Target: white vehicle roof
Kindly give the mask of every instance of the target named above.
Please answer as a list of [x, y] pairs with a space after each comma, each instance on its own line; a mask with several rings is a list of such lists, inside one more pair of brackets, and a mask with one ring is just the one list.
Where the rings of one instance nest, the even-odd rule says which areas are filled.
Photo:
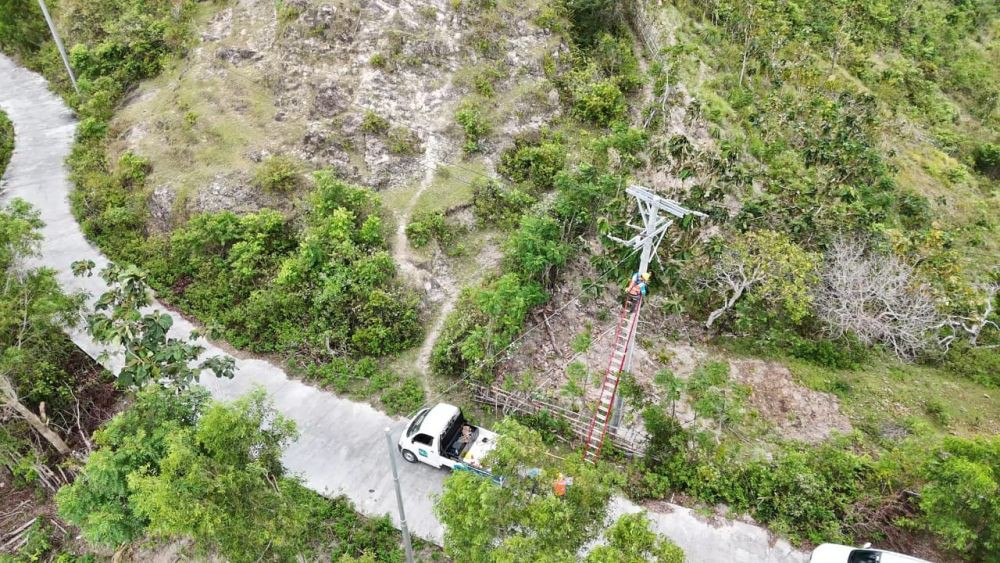
[[459, 407], [445, 403], [440, 403], [431, 408], [420, 425], [419, 432], [432, 435], [437, 438], [442, 433], [452, 419], [459, 414]]
[[[871, 548], [859, 548], [835, 544], [822, 544], [813, 550], [809, 563], [867, 563], [871, 561], [878, 561], [878, 563], [929, 563], [927, 561], [899, 553]], [[879, 558], [864, 557], [863, 553], [877, 554]], [[856, 551], [860, 552], [852, 559], [851, 554]]]

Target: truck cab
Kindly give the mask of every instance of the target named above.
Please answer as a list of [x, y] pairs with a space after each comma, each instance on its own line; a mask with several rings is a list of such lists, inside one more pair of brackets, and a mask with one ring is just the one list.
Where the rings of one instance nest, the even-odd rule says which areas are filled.
[[422, 462], [437, 468], [444, 467], [459, 470], [469, 470], [481, 473], [487, 473], [481, 461], [496, 445], [497, 436], [494, 432], [470, 424], [464, 417], [458, 407], [444, 403], [439, 403], [433, 407], [422, 409], [409, 421], [399, 439], [398, 445], [402, 458], [411, 463]]

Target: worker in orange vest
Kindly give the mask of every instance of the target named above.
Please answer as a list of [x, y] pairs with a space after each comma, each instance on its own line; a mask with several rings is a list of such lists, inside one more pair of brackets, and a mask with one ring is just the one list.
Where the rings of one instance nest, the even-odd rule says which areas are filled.
[[652, 275], [648, 272], [636, 273], [630, 279], [626, 291], [629, 297], [629, 303], [631, 311], [634, 312], [640, 300], [646, 295], [648, 283]]

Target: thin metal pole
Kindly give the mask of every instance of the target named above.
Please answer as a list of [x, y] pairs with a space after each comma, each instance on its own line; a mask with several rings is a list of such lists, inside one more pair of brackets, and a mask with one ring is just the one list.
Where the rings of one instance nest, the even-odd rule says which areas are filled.
[[386, 427], [384, 431], [393, 475], [396, 498], [397, 500], [406, 558], [407, 563], [414, 563], [414, 558], [411, 540], [406, 520], [403, 502], [396, 463], [396, 454], [394, 450], [390, 433], [390, 428]]
[[55, 25], [50, 15], [44, 0], [37, 0], [61, 56], [73, 87], [77, 94], [80, 94], [76, 79], [70, 64], [69, 60], [62, 42]]

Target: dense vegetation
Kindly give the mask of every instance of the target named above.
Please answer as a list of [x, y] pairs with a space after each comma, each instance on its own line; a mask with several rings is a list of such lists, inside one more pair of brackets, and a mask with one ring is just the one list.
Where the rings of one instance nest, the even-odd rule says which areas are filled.
[[[78, 96], [69, 89], [51, 43], [11, 31], [34, 32], [16, 16], [8, 15], [0, 43], [47, 76], [76, 110], [81, 121], [69, 162], [75, 187], [71, 204], [86, 234], [116, 261], [140, 265], [148, 274], [148, 283], [160, 292], [161, 297], [208, 324], [210, 331], [245, 349], [293, 358], [292, 366], [304, 375], [364, 397], [384, 395], [383, 405], [395, 412], [409, 412], [423, 402], [423, 389], [412, 381], [381, 368], [354, 368], [357, 360], [390, 356], [415, 345], [421, 335], [416, 297], [395, 281], [395, 266], [387, 254], [380, 199], [366, 189], [346, 185], [328, 172], [317, 173], [300, 215], [268, 209], [242, 216], [227, 212], [200, 214], [167, 235], [148, 231], [145, 181], [151, 166], [142, 156], [127, 152], [109, 163], [106, 142], [108, 123], [119, 101], [138, 81], [156, 75], [171, 58], [183, 53], [190, 43], [192, 18], [198, 10], [193, 2], [169, 3], [118, 0], [96, 3], [67, 1], [58, 7], [59, 20], [77, 22], [65, 31], [81, 90]], [[260, 190], [286, 193], [306, 183], [294, 161], [281, 155], [264, 160], [253, 179]]]
[[[17, 518], [20, 513], [26, 521], [35, 509], [33, 503], [41, 504], [64, 483], [68, 472], [55, 469], [73, 449], [87, 447], [87, 436], [106, 417], [116, 398], [110, 378], [70, 341], [62, 327], [78, 318], [80, 300], [61, 291], [52, 270], [25, 267], [25, 263], [37, 250], [40, 223], [37, 213], [23, 201], [14, 200], [0, 211], [0, 265], [4, 278], [0, 295], [0, 309], [3, 313], [0, 325], [0, 407], [4, 421], [0, 428], [0, 479], [4, 484], [3, 502], [6, 518]], [[74, 556], [62, 548], [71, 539], [57, 531], [41, 517], [25, 535], [24, 544], [13, 561], [36, 561], [49, 554], [62, 553], [67, 562]]]
[[[912, 436], [879, 452], [869, 437], [859, 432], [814, 447], [788, 441], [767, 456], [749, 455], [733, 442], [719, 443], [713, 428], [684, 427], [671, 415], [682, 390], [690, 398], [694, 412], [725, 427], [737, 426], [751, 415], [745, 401], [747, 392], [730, 380], [728, 363], [713, 362], [700, 366], [685, 382], [664, 371], [657, 378], [662, 403], [644, 394], [628, 397], [639, 409], [651, 439], [643, 459], [630, 468], [628, 490], [639, 497], [662, 497], [672, 491], [682, 491], [709, 504], [726, 503], [796, 540], [850, 542], [855, 538], [904, 540], [894, 525], [913, 531], [928, 529], [940, 535], [944, 545], [976, 560], [988, 560], [997, 540], [991, 523], [997, 515], [995, 503], [981, 502], [1000, 486], [996, 476], [999, 441], [996, 436], [971, 439], [939, 436], [927, 429], [916, 428]], [[954, 494], [949, 504], [936, 495], [949, 486]]]
[[[654, 281], [654, 294], [669, 294], [668, 313], [685, 312], [748, 352], [795, 356], [828, 368], [861, 370], [889, 355], [938, 366], [990, 386], [998, 364], [996, 249], [997, 221], [983, 213], [998, 186], [990, 164], [997, 137], [997, 116], [996, 13], [993, 3], [815, 3], [810, 5], [746, 2], [678, 3], [662, 10], [676, 22], [677, 43], [654, 55], [646, 76], [635, 65], [626, 21], [646, 25], [646, 19], [617, 12], [613, 2], [565, 2], [567, 23], [554, 16], [546, 22], [569, 41], [573, 56], [545, 61], [574, 119], [551, 124], [561, 132], [516, 138], [497, 166], [504, 181], [479, 184], [473, 202], [480, 222], [511, 229], [502, 270], [478, 288], [467, 288], [434, 349], [433, 366], [442, 373], [490, 380], [533, 307], [543, 303], [568, 267], [567, 257], [582, 253], [602, 273], [626, 254], [613, 247], [593, 256], [585, 237], [614, 230], [626, 207], [621, 186], [655, 166], [694, 183], [687, 191], [687, 204], [708, 212], [721, 229], [706, 244], [684, 234], [660, 254], [670, 258]], [[637, 496], [662, 498], [680, 490], [709, 505], [726, 503], [801, 541], [881, 539], [901, 548], [908, 542], [898, 534], [932, 531], [944, 547], [974, 559], [993, 557], [995, 504], [980, 502], [997, 489], [996, 440], [941, 438], [938, 431], [914, 425], [900, 444], [884, 440], [874, 428], [815, 449], [792, 443], [771, 444], [767, 459], [733, 438], [680, 427], [664, 403], [642, 411], [652, 441], [647, 459], [632, 468], [629, 490]], [[649, 396], [683, 396], [722, 432], [749, 419], [725, 373], [706, 368], [685, 384], [647, 392]], [[708, 125], [714, 147], [667, 128], [665, 109], [685, 86], [693, 88], [694, 108]], [[922, 150], [939, 156], [949, 169], [915, 182], [910, 160]], [[950, 504], [909, 495], [903, 491], [941, 491], [940, 479], [971, 493]], [[632, 129], [628, 105], [641, 101], [634, 93], [648, 80], [654, 97], [639, 109], [645, 129]], [[599, 132], [580, 151], [579, 129], [595, 125]], [[940, 182], [963, 194], [931, 199]], [[729, 195], [742, 201], [732, 216], [720, 204]], [[972, 213], [956, 213], [948, 206], [965, 197]], [[928, 414], [947, 410], [938, 403], [927, 403]], [[926, 131], [909, 138], [904, 127]], [[646, 392], [630, 399], [642, 405]]]
[[[204, 370], [232, 377], [232, 358], [199, 358], [201, 346], [166, 336], [173, 319], [159, 311], [138, 313], [149, 301], [145, 274], [127, 262], [139, 262], [153, 273], [149, 280], [188, 307], [228, 330], [266, 331], [265, 340], [244, 340], [246, 347], [300, 354], [306, 364], [344, 353], [338, 368], [356, 379], [352, 356], [385, 355], [409, 346], [419, 335], [414, 299], [393, 283], [394, 267], [386, 255], [378, 199], [321, 173], [303, 218], [285, 217], [268, 209], [246, 219], [224, 214], [200, 217], [168, 239], [151, 238], [146, 230], [144, 181], [150, 164], [129, 152], [112, 164], [105, 155], [108, 122], [122, 97], [140, 80], [156, 75], [167, 61], [187, 48], [195, 3], [122, 0], [50, 3], [60, 21], [73, 23], [62, 30], [79, 80], [80, 94], [72, 92], [35, 2], [12, 1], [0, 8], [0, 48], [44, 74], [73, 107], [81, 121], [69, 163], [76, 189], [71, 200], [86, 233], [114, 257], [125, 261], [99, 272], [113, 290], [99, 297], [97, 310], [87, 316], [88, 331], [99, 341], [123, 344], [127, 353], [117, 386], [130, 391], [144, 386], [132, 405], [89, 440], [90, 433], [112, 407], [106, 400], [101, 412], [88, 413], [97, 391], [114, 396], [109, 384], [61, 331], [76, 318], [79, 300], [61, 295], [51, 271], [17, 271], [37, 240], [38, 216], [18, 202], [0, 216], [4, 241], [9, 342], [4, 343], [5, 374], [0, 382], [4, 407], [21, 414], [0, 433], [0, 461], [18, 485], [53, 493], [73, 471], [52, 472], [50, 467], [79, 445], [64, 436], [80, 436], [91, 455], [77, 480], [59, 492], [60, 514], [80, 528], [89, 543], [115, 548], [144, 537], [189, 538], [199, 552], [215, 552], [230, 560], [288, 560], [306, 552], [342, 560], [400, 561], [399, 538], [388, 519], [363, 520], [347, 500], [325, 500], [285, 475], [278, 458], [295, 430], [256, 394], [232, 405], [209, 404], [204, 392], [190, 386]], [[28, 534], [14, 561], [75, 560], [58, 549], [64, 538], [41, 518]], [[390, 373], [373, 385], [389, 408], [407, 412], [423, 401], [423, 389]], [[263, 190], [286, 190], [297, 175], [284, 161], [268, 161], [259, 175]], [[91, 275], [92, 263], [73, 264], [78, 275]], [[243, 317], [224, 315], [235, 310], [252, 313], [253, 326]], [[200, 491], [194, 499], [185, 498], [192, 485]], [[200, 281], [186, 293], [192, 274]]]
[[405, 293], [395, 282], [395, 266], [387, 252], [378, 197], [368, 190], [347, 185], [326, 172], [318, 173], [302, 227], [297, 228], [293, 221], [270, 209], [241, 216], [226, 212], [199, 215], [158, 243], [157, 260], [146, 260], [152, 276], [165, 289], [169, 300], [205, 320], [222, 326], [229, 342], [260, 352], [293, 352], [321, 357], [328, 351], [337, 354], [383, 356], [411, 347], [420, 335], [415, 296]]
[[14, 134], [13, 125], [6, 114], [0, 109], [0, 176], [1, 178], [9, 163], [14, 147]]
[[215, 552], [230, 561], [292, 560], [299, 556], [316, 557], [323, 553], [337, 560], [368, 555], [383, 561], [402, 561], [398, 535], [388, 518], [368, 520], [359, 517], [346, 499], [327, 500], [307, 490], [297, 479], [286, 475], [280, 461], [282, 450], [295, 436], [295, 424], [274, 411], [261, 392], [255, 392], [231, 404], [210, 403], [204, 390], [192, 389], [177, 393], [153, 384], [139, 393], [130, 408], [119, 414], [94, 436], [99, 449], [92, 454], [75, 482], [62, 489], [57, 496], [60, 514], [79, 527], [88, 542], [113, 547], [132, 542], [144, 536], [192, 539], [199, 553]]
[[[566, 49], [543, 56], [542, 66], [559, 93], [564, 115], [539, 131], [517, 136], [498, 158], [499, 179], [477, 182], [472, 202], [479, 225], [506, 232], [503, 264], [476, 286], [466, 287], [433, 350], [432, 367], [441, 374], [489, 382], [534, 309], [548, 302], [573, 269], [592, 274], [573, 294], [591, 296], [629, 273], [635, 259], [619, 247], [593, 243], [605, 234], [624, 235], [629, 206], [623, 186], [661, 174], [681, 179], [684, 203], [709, 213], [710, 239], [699, 238], [693, 222], [682, 222], [662, 248], [653, 287], [663, 311], [705, 326], [705, 337], [751, 353], [794, 357], [824, 368], [860, 372], [876, 363], [919, 362], [990, 387], [999, 385], [997, 219], [992, 212], [1000, 179], [1000, 77], [997, 3], [986, 1], [753, 2], [742, 0], [625, 4], [602, 0], [544, 2], [536, 22], [563, 38]], [[116, 259], [141, 264], [160, 293], [242, 348], [292, 357], [305, 375], [341, 391], [376, 396], [393, 412], [407, 412], [424, 400], [421, 384], [390, 372], [379, 359], [412, 347], [420, 334], [415, 297], [399, 289], [388, 253], [378, 197], [321, 172], [313, 179], [312, 193], [296, 216], [268, 209], [241, 216], [226, 212], [198, 215], [166, 236], [148, 232], [145, 196], [149, 162], [129, 152], [109, 163], [105, 139], [109, 118], [126, 92], [188, 46], [193, 5], [121, 0], [61, 3], [61, 18], [81, 22], [67, 31], [83, 93], [68, 93], [58, 59], [28, 0], [7, 0], [16, 10], [0, 10], [0, 46], [51, 77], [82, 117], [73, 157], [74, 208], [87, 234]], [[948, 408], [939, 402], [921, 406], [942, 428], [905, 421], [904, 438], [886, 439], [873, 423], [819, 447], [772, 440], [747, 445], [736, 429], [749, 422], [745, 394], [721, 365], [708, 364], [683, 383], [664, 374], [658, 388], [630, 395], [651, 437], [646, 457], [630, 465], [626, 490], [642, 498], [665, 498], [680, 491], [707, 505], [727, 504], [800, 541], [900, 540], [899, 535], [931, 532], [943, 547], [971, 560], [997, 560], [1000, 445], [995, 438], [944, 437]], [[217, 455], [205, 443], [227, 439], [219, 421], [240, 418], [255, 436], [254, 413], [266, 408], [252, 400], [233, 407], [198, 405], [217, 414], [207, 421], [148, 418], [162, 441], [136, 453], [109, 426], [101, 452], [145, 456], [146, 471], [135, 465], [87, 468], [115, 474], [117, 501], [130, 507], [119, 528], [99, 508], [105, 494], [90, 477], [65, 494], [63, 509], [93, 539], [113, 544], [147, 534], [186, 535], [235, 559], [252, 558], [252, 550], [316, 549], [321, 541], [303, 522], [337, 520], [305, 499], [294, 509], [261, 485], [262, 478], [292, 500], [305, 494], [274, 465]], [[516, 455], [543, 457], [537, 437], [509, 423], [503, 432], [522, 439], [525, 452], [497, 451], [516, 494], [502, 500], [491, 483], [466, 473], [451, 477], [438, 510], [448, 527], [448, 551], [458, 559], [501, 559], [516, 551], [564, 559], [591, 536], [611, 486], [585, 468], [568, 466], [580, 484], [563, 505], [529, 493]], [[454, 119], [466, 155], [484, 152], [496, 130], [491, 113], [503, 50], [480, 38], [481, 71], [472, 78], [474, 94], [455, 108]], [[248, 524], [260, 516], [232, 505], [239, 492], [281, 517], [252, 541], [213, 531], [210, 521], [170, 510], [172, 502], [203, 502], [206, 515], [224, 506]], [[594, 559], [640, 558], [668, 550], [643, 534], [641, 521], [618, 522], [606, 549], [594, 550]], [[260, 190], [292, 194], [309, 185], [291, 159], [264, 160], [254, 180]], [[405, 229], [415, 246], [454, 241], [455, 229], [441, 213], [417, 216]], [[219, 488], [219, 496], [187, 500], [184, 488], [198, 482], [186, 465], [232, 477], [246, 489]], [[392, 152], [413, 153], [413, 138], [370, 111], [362, 120], [363, 132], [394, 139]], [[637, 53], [635, 37], [652, 20], [674, 25], [660, 52]], [[711, 429], [683, 427], [668, 413], [682, 394]], [[497, 2], [474, 2], [463, 7], [479, 23], [497, 19]], [[706, 133], [671, 122], [671, 108], [684, 106]], [[279, 432], [267, 446], [276, 452], [291, 434]]]
[[[502, 480], [502, 486], [493, 480], [468, 471], [456, 471], [447, 480], [436, 510], [446, 528], [445, 538], [446, 552], [457, 561], [478, 562], [527, 561], [567, 562], [580, 560], [577, 553], [603, 530], [613, 486], [618, 474], [594, 466], [577, 458], [550, 463], [540, 434], [508, 418], [496, 427], [501, 436], [496, 448], [486, 460], [496, 480]], [[642, 513], [621, 517], [607, 532], [608, 545], [594, 550], [585, 558], [587, 562], [625, 561], [632, 562], [654, 560], [664, 563], [680, 563], [684, 561], [683, 553], [668, 540], [658, 539], [649, 529], [646, 517]]]

